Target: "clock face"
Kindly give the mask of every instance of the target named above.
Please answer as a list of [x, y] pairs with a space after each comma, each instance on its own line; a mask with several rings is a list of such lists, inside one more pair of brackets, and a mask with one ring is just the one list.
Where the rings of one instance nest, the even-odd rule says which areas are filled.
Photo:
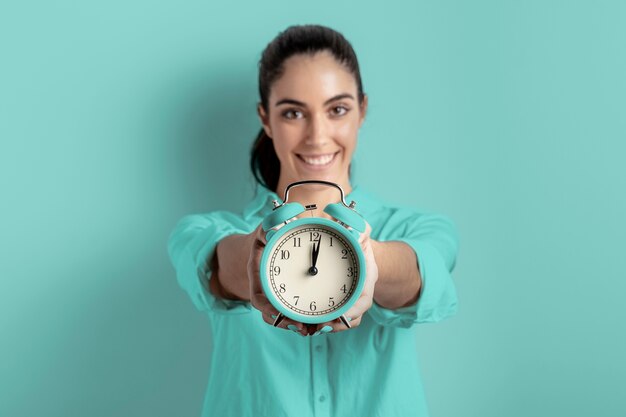
[[317, 224], [306, 224], [291, 229], [277, 239], [271, 248], [265, 270], [270, 290], [278, 301], [287, 309], [304, 316], [319, 316], [329, 314], [344, 306], [354, 293], [358, 284], [360, 273], [358, 256], [354, 247], [346, 237], [331, 227]]

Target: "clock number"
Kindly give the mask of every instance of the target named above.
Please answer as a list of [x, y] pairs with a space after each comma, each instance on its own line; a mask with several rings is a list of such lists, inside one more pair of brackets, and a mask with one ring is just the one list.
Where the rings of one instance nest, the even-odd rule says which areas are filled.
[[347, 293], [347, 289], [345, 283], [341, 288], [341, 290], [344, 294]]
[[284, 293], [286, 292], [286, 288], [284, 283], [283, 283], [282, 284], [281, 283], [279, 287], [279, 291], [280, 293]]
[[341, 259], [347, 259], [347, 255], [348, 251], [346, 249], [342, 249], [342, 255]]
[[310, 311], [316, 311], [316, 308], [315, 301], [312, 301], [310, 304]]
[[331, 235], [330, 240], [330, 247], [333, 247], [333, 239]]
[[348, 267], [348, 270], [347, 277], [353, 277], [354, 275], [354, 268], [352, 267]]
[[295, 301], [294, 305], [297, 305], [299, 300], [300, 296], [294, 296]]
[[275, 275], [278, 276], [280, 273], [280, 268], [279, 266], [275, 266], [273, 269]]
[[321, 237], [319, 232], [310, 232], [310, 242], [319, 242]]
[[293, 240], [293, 247], [301, 247], [301, 238], [299, 237], [294, 237]]
[[334, 299], [333, 298], [335, 297], [329, 297], [329, 307], [331, 307], [335, 305]]
[[290, 256], [290, 252], [287, 250], [281, 250], [281, 260], [288, 260]]

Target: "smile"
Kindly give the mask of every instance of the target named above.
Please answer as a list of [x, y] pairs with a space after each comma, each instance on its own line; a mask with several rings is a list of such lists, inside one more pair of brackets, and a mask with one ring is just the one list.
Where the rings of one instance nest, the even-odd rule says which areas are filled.
[[298, 158], [306, 164], [310, 166], [320, 167], [318, 168], [329, 166], [334, 160], [336, 156], [339, 152], [330, 154], [318, 155], [313, 156], [313, 155], [308, 156], [297, 154]]

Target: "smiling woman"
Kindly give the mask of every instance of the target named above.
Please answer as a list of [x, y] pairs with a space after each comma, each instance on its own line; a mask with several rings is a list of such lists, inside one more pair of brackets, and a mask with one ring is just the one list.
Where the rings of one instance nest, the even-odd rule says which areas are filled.
[[359, 91], [353, 75], [326, 50], [312, 54], [298, 54], [286, 59], [283, 64], [285, 68], [284, 75], [274, 82], [266, 104], [260, 103], [258, 109], [265, 133], [272, 142], [280, 163], [280, 179], [277, 185], [278, 190], [284, 189], [290, 183], [306, 179], [336, 181], [346, 191], [350, 192], [349, 168], [353, 153], [356, 147], [358, 131], [364, 121], [368, 98]]
[[[211, 371], [203, 410], [203, 416], [406, 416], [428, 416], [417, 361], [415, 330], [416, 324], [439, 321], [456, 313], [456, 291], [450, 275], [455, 265], [458, 243], [455, 225], [445, 216], [391, 205], [351, 183], [350, 166], [369, 101], [363, 90], [357, 58], [349, 42], [340, 33], [320, 25], [290, 26], [265, 48], [259, 66], [259, 102], [257, 110], [262, 128], [252, 147], [251, 169], [259, 184], [255, 199], [239, 213], [220, 211], [189, 215], [180, 220], [170, 235], [168, 249], [180, 286], [186, 290], [198, 309], [208, 314], [213, 343]], [[267, 238], [261, 223], [272, 211], [272, 201], [285, 200], [287, 185], [306, 180], [326, 181], [339, 185], [349, 201], [355, 200], [366, 225], [355, 244], [361, 246], [365, 275], [362, 293], [340, 319], [314, 324], [283, 318], [261, 290], [259, 269]], [[288, 199], [312, 207], [324, 207], [339, 200], [334, 188], [319, 185], [293, 188]], [[303, 264], [308, 264], [309, 248], [314, 268], [320, 251], [327, 263], [333, 239], [303, 249]], [[328, 299], [311, 300], [312, 294], [298, 294], [312, 304], [329, 303]], [[331, 215], [321, 211], [314, 216], [332, 219]], [[317, 269], [308, 269], [310, 276], [317, 275]]]
[[292, 56], [284, 61], [285, 72], [273, 85], [266, 103], [260, 102], [258, 109], [265, 134], [272, 142], [280, 163], [281, 174], [277, 189], [284, 189], [289, 183], [306, 179], [337, 181], [344, 190], [350, 191], [350, 184], [348, 176], [351, 158], [356, 147], [358, 131], [364, 121], [368, 98], [359, 91], [353, 74], [328, 51], [320, 51], [313, 54], [299, 54]]

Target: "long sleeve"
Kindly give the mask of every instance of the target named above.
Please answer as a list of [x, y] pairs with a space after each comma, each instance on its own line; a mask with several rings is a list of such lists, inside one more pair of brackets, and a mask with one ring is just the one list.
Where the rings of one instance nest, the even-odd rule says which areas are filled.
[[171, 262], [175, 269], [178, 283], [182, 289], [186, 291], [197, 309], [201, 311], [213, 311], [219, 313], [244, 313], [250, 311], [250, 302], [218, 298], [209, 290], [209, 281], [211, 274], [211, 268], [210, 261], [214, 255], [216, 247], [220, 240], [232, 234], [250, 233], [249, 227], [241, 218], [232, 213], [224, 211], [215, 211], [210, 213], [188, 215], [179, 220], [168, 238], [168, 252]]
[[458, 249], [458, 234], [455, 225], [448, 217], [438, 214], [418, 213], [408, 209], [397, 209], [386, 220], [378, 232], [376, 239], [382, 241], [403, 241], [415, 251], [422, 280], [422, 284], [417, 302], [412, 305], [393, 310], [384, 308], [374, 302], [369, 312], [379, 324], [396, 326], [408, 328], [417, 323], [428, 323], [440, 321], [453, 315], [457, 312], [457, 296], [451, 274], [455, 266]]

